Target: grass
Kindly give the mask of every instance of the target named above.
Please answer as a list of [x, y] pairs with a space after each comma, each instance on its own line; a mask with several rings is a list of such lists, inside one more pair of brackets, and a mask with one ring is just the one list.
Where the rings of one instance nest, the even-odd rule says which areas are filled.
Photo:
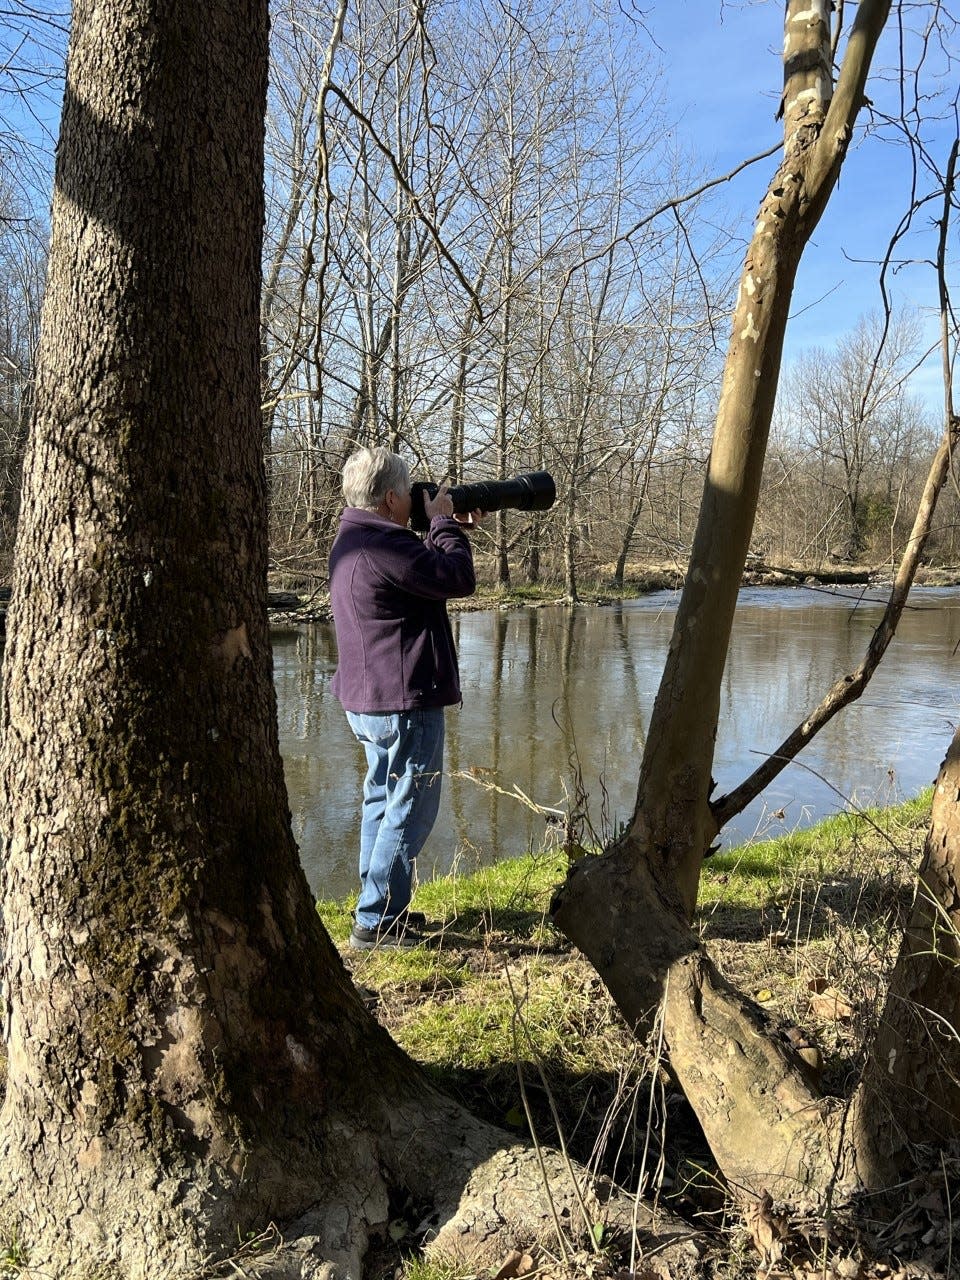
[[28, 1261], [26, 1252], [16, 1235], [12, 1235], [0, 1245], [0, 1275], [16, 1275], [26, 1268]]
[[[408, 1053], [441, 1076], [508, 1068], [514, 1079], [516, 1058], [531, 1064], [538, 1057], [569, 1074], [610, 1067], [610, 1048], [597, 1033], [614, 1015], [607, 1004], [598, 1029], [596, 1009], [584, 1008], [582, 962], [573, 958], [547, 916], [551, 893], [563, 874], [565, 858], [556, 852], [505, 861], [467, 876], [432, 880], [417, 889], [416, 906], [442, 925], [436, 944], [407, 951], [346, 952], [356, 983], [377, 993], [379, 1015]], [[317, 907], [335, 942], [346, 944], [352, 905], [323, 901]]]
[[858, 863], [875, 872], [881, 865], [887, 870], [902, 859], [902, 847], [906, 842], [908, 855], [913, 849], [916, 834], [924, 831], [929, 820], [932, 788], [914, 798], [893, 807], [846, 811], [822, 821], [815, 826], [716, 855], [706, 861], [701, 881], [700, 904], [702, 912], [723, 904], [740, 909], [764, 909], [772, 898], [794, 888], [798, 879], [849, 873]]
[[[510, 860], [471, 874], [433, 880], [417, 888], [416, 907], [439, 924], [437, 945], [404, 952], [352, 953], [345, 947], [353, 903], [321, 902], [319, 912], [344, 953], [355, 981], [368, 991], [375, 1015], [442, 1086], [492, 1122], [555, 1144], [561, 1132], [574, 1158], [629, 1185], [634, 1181], [646, 1136], [644, 1122], [651, 1105], [657, 1118], [653, 1146], [662, 1194], [683, 1212], [722, 1214], [721, 1182], [688, 1105], [626, 1028], [591, 966], [553, 929], [548, 912], [552, 892], [565, 875], [565, 856], [554, 851]], [[883, 998], [929, 817], [930, 790], [915, 799], [891, 808], [839, 814], [813, 827], [716, 855], [705, 863], [697, 923], [715, 961], [741, 989], [752, 996], [803, 1046], [826, 1091], [845, 1092], [856, 1071]], [[403, 1280], [456, 1280], [419, 1262], [406, 1264]]]
[[[465, 876], [455, 875], [431, 880], [419, 885], [416, 894], [416, 907], [434, 919], [442, 919], [460, 932], [469, 931], [479, 936], [499, 932], [509, 932], [517, 942], [536, 943], [558, 938], [546, 917], [553, 888], [564, 878], [565, 856], [556, 851], [504, 861]], [[316, 906], [334, 942], [345, 943], [350, 930], [354, 898], [343, 901], [321, 900]], [[401, 963], [412, 953], [393, 953], [388, 957], [386, 953], [376, 953], [378, 959]]]

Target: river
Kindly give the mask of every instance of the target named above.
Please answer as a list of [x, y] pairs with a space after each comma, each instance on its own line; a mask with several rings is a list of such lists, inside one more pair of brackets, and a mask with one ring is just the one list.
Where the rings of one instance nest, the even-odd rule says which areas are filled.
[[[586, 841], [605, 838], [631, 815], [645, 733], [670, 634], [678, 595], [665, 592], [610, 606], [568, 606], [457, 613], [452, 619], [462, 667], [463, 707], [448, 709], [442, 812], [417, 868], [421, 879], [492, 862], [558, 841], [562, 826], [527, 804], [580, 815]], [[933, 781], [960, 712], [960, 588], [916, 589], [891, 646], [862, 699], [840, 714], [758, 799], [722, 832], [724, 848], [801, 827], [852, 805], [882, 804], [908, 797]], [[714, 774], [721, 794], [740, 782], [821, 698], [834, 679], [856, 667], [883, 609], [877, 592], [862, 600], [858, 589], [745, 588], [740, 596], [723, 688]], [[316, 624], [273, 635], [281, 745], [294, 828], [311, 888], [320, 896], [342, 897], [356, 888], [356, 837], [364, 759], [328, 686], [337, 660], [332, 628]]]

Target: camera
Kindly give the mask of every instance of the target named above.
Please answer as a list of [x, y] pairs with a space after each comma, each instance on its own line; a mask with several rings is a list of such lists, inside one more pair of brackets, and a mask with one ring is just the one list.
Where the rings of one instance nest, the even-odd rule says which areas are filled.
[[[463, 514], [477, 510], [491, 512], [507, 508], [525, 511], [544, 511], [552, 506], [556, 498], [556, 488], [552, 476], [544, 471], [523, 474], [506, 480], [489, 480], [449, 487], [448, 493], [453, 503], [454, 512]], [[424, 510], [424, 496], [434, 498], [440, 487], [428, 482], [414, 482], [411, 487], [412, 507], [410, 527], [419, 532], [427, 532], [430, 523]]]

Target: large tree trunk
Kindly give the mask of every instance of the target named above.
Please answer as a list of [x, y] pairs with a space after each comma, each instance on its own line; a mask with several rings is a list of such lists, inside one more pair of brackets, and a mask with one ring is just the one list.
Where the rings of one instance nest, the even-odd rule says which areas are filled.
[[[256, 337], [267, 23], [265, 3], [172, 5], [160, 20], [144, 5], [75, 5], [54, 204], [54, 227], [40, 360], [37, 419], [28, 459], [5, 674], [2, 781], [8, 824], [4, 914], [10, 1062], [2, 1124], [4, 1188], [42, 1254], [58, 1223], [71, 1258], [85, 1240], [111, 1254], [163, 1249], [178, 1261], [198, 1245], [187, 1219], [206, 1219], [222, 1240], [272, 1200], [281, 1214], [306, 1202], [301, 1177], [282, 1177], [278, 1134], [315, 1114], [337, 1064], [315, 1050], [324, 1027], [340, 1024], [329, 1053], [364, 1052], [350, 986], [323, 980], [336, 958], [318, 933], [289, 830], [277, 747], [264, 598], [266, 559]], [[138, 1243], [113, 1241], [114, 1224], [140, 1222]]]
[[916, 892], [872, 1052], [855, 1100], [851, 1130], [852, 1160], [857, 1163], [862, 1182], [874, 1188], [893, 1185], [918, 1144], [933, 1141], [946, 1142], [960, 1136], [960, 796], [960, 731], [956, 732], [936, 782], [929, 829]]
[[865, 0], [858, 8], [833, 98], [828, 5], [787, 0], [784, 63], [785, 155], [760, 208], [743, 268], [696, 536], [663, 675], [648, 729], [635, 810], [629, 830], [601, 857], [576, 863], [554, 906], [559, 927], [591, 958], [619, 1006], [634, 1025], [644, 1027], [662, 1001], [672, 1069], [688, 1096], [725, 1174], [743, 1187], [801, 1200], [820, 1193], [835, 1173], [827, 1122], [833, 1106], [820, 1099], [787, 1046], [758, 1041], [763, 1015], [717, 979], [690, 927], [702, 861], [718, 829], [710, 801], [721, 682], [740, 583], [751, 536], [794, 279], [801, 255], [833, 190], [860, 105], [872, 54], [889, 11], [889, 0]]
[[[440, 1241], [475, 1247], [522, 1221], [533, 1234], [550, 1218], [539, 1163], [435, 1093], [365, 1011], [316, 915], [292, 840], [278, 748], [266, 607], [266, 514], [258, 372], [258, 310], [267, 39], [267, 0], [176, 0], [160, 8], [143, 0], [74, 4], [34, 430], [29, 451], [5, 664], [0, 778], [5, 823], [3, 947], [9, 1075], [0, 1124], [0, 1214], [26, 1246], [36, 1275], [182, 1276], [233, 1250], [248, 1229], [298, 1219], [308, 1242], [295, 1274], [312, 1275], [329, 1259], [357, 1276], [368, 1235], [386, 1224], [392, 1187], [430, 1205]], [[579, 1195], [567, 1178], [552, 1189], [558, 1214], [580, 1225]], [[517, 1175], [529, 1196], [524, 1205], [507, 1185]]]

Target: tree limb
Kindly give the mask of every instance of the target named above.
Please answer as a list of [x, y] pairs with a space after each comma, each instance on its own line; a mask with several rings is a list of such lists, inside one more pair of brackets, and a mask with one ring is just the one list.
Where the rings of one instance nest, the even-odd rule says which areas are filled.
[[941, 339], [945, 394], [945, 432], [929, 472], [910, 536], [881, 619], [871, 638], [865, 657], [855, 671], [838, 679], [815, 709], [745, 781], [732, 791], [712, 802], [710, 808], [720, 828], [744, 809], [797, 755], [800, 751], [838, 712], [861, 696], [894, 635], [930, 531], [938, 497], [950, 471], [953, 451], [960, 437], [960, 419], [953, 412], [951, 381], [952, 364], [949, 321], [950, 303], [946, 280], [947, 233], [954, 190], [958, 143], [955, 139], [950, 157], [944, 188], [937, 262], [941, 315]]

